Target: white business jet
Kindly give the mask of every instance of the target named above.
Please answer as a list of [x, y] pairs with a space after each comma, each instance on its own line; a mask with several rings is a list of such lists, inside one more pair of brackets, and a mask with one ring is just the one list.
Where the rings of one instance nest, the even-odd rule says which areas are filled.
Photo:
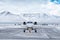
[[37, 25], [37, 22], [33, 22], [29, 21], [27, 22], [23, 22], [23, 25], [26, 25], [26, 28], [22, 31], [25, 32], [26, 32], [27, 29], [29, 32], [30, 34], [33, 29], [36, 34], [37, 32], [36, 28], [33, 28], [33, 25]]

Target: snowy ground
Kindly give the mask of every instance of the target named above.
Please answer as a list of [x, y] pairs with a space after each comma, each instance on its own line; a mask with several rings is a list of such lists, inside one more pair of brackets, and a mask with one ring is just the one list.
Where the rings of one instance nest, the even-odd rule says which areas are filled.
[[29, 33], [28, 30], [25, 34], [23, 31], [23, 29], [19, 28], [10, 28], [0, 29], [0, 39], [2, 40], [6, 40], [4, 39], [9, 40], [11, 40], [9, 39], [14, 40], [18, 40], [16, 39], [21, 40], [19, 39], [24, 40], [51, 40], [52, 39], [53, 40], [60, 39], [60, 29], [59, 31], [57, 27], [47, 28], [43, 28], [41, 27], [36, 30], [39, 32], [35, 33], [34, 32], [33, 30], [32, 33]]

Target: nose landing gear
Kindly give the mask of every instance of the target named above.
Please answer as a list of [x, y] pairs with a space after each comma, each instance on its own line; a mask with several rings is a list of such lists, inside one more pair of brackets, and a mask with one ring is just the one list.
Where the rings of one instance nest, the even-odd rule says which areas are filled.
[[36, 34], [37, 32], [37, 30], [32, 28], [33, 27], [28, 27], [26, 30], [25, 28], [23, 32], [25, 33], [27, 29], [29, 32], [30, 34], [33, 29]]

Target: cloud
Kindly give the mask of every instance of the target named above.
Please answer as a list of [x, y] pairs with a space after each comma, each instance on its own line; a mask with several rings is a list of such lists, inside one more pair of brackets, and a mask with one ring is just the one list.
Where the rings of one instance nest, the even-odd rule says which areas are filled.
[[[14, 1], [14, 0], [12, 1], [12, 0], [3, 0], [3, 1], [0, 1], [0, 10], [6, 10], [6, 11], [9, 11], [15, 14], [20, 14], [20, 13], [46, 13], [51, 15], [60, 15], [60, 5], [59, 4], [56, 4], [54, 2], [46, 1], [43, 0], [42, 3], [38, 2], [39, 0], [37, 0], [37, 3], [36, 0], [35, 1], [34, 0], [31, 2], [31, 0], [30, 0], [30, 2], [27, 1], [27, 2], [23, 0], [19, 0], [17, 1], [17, 0]], [[18, 2], [18, 1], [20, 1]], [[44, 3], [44, 2], [46, 2]], [[22, 1], [22, 2], [21, 2]], [[44, 2], [43, 1], [44, 1]], [[45, 4], [46, 3], [46, 4]]]

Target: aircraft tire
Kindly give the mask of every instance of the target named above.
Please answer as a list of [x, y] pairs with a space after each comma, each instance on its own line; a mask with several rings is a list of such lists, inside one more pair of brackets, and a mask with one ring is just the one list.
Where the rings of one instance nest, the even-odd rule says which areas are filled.
[[35, 28], [35, 33], [37, 33], [37, 30]]
[[26, 30], [23, 30], [24, 34]]

